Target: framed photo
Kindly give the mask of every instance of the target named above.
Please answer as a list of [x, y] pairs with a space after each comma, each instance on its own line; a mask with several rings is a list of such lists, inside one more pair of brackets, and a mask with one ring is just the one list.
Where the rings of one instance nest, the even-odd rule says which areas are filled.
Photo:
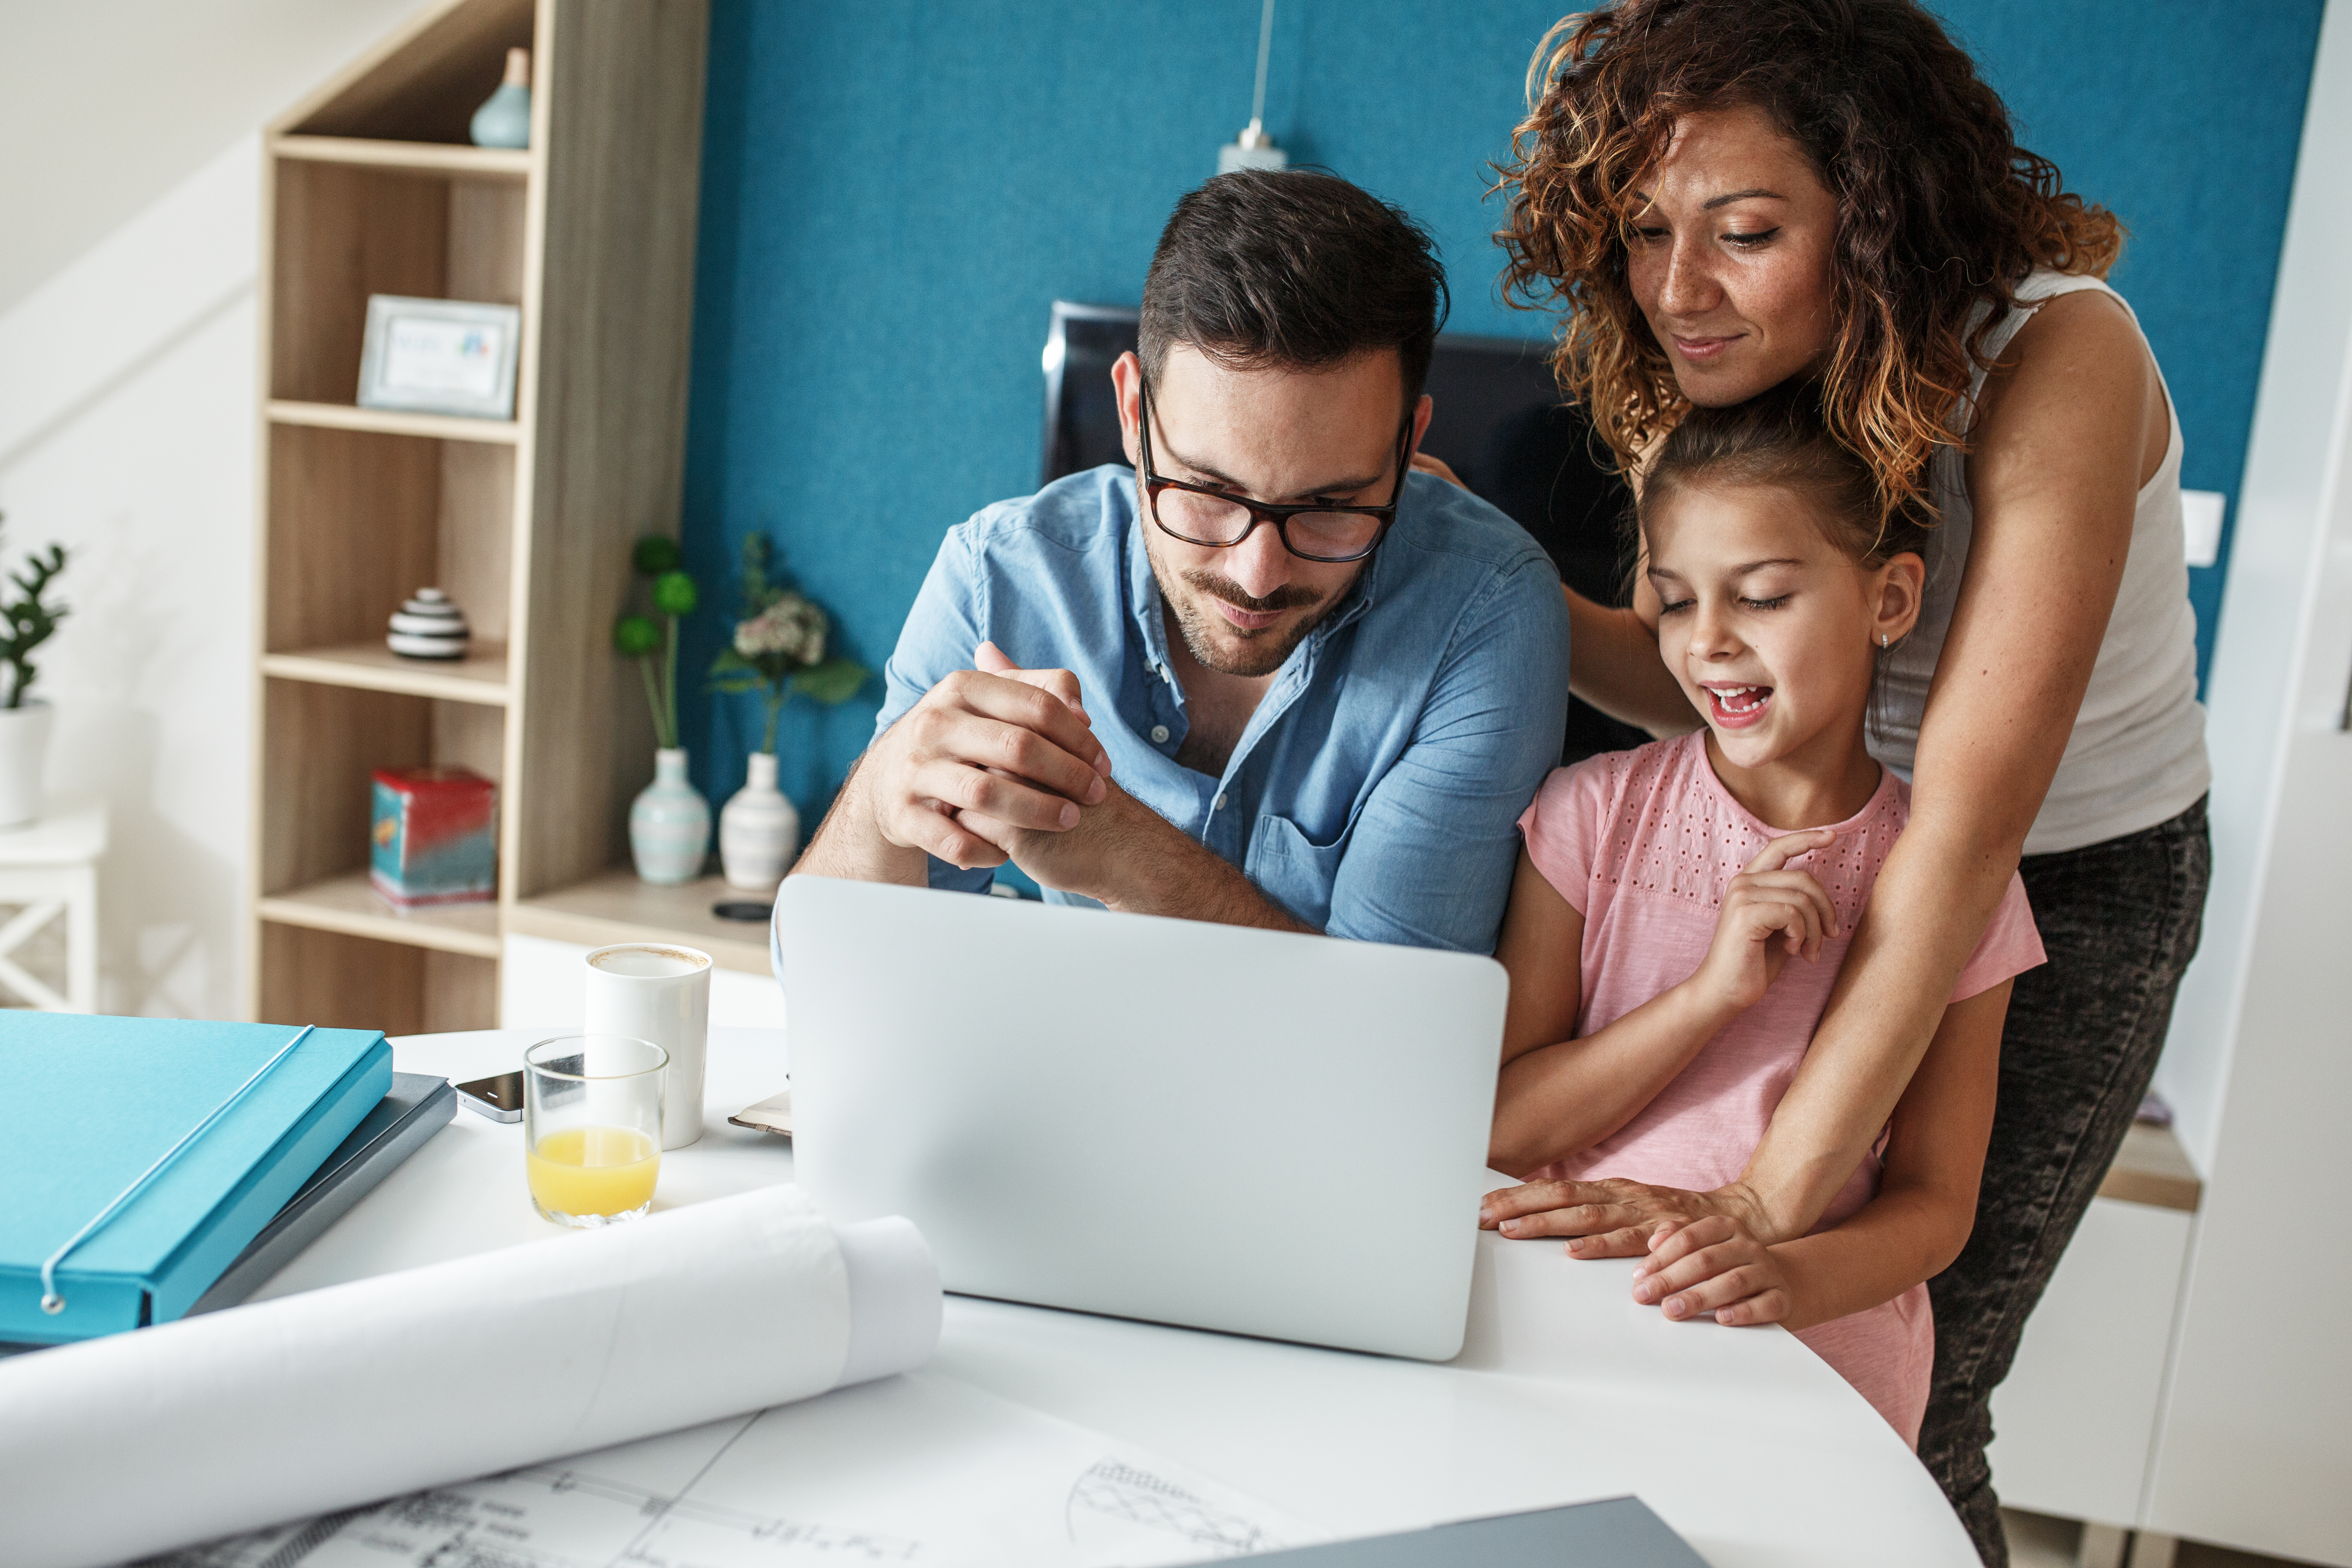
[[383, 295], [369, 297], [357, 403], [362, 407], [501, 419], [512, 419], [519, 349], [520, 310], [514, 306]]

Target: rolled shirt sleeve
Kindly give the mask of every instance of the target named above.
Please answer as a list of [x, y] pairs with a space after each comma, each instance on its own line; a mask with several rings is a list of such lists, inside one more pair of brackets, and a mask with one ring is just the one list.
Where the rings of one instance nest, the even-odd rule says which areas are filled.
[[1559, 757], [1569, 695], [1568, 613], [1556, 572], [1538, 555], [1496, 579], [1465, 610], [1448, 643], [1409, 742], [1369, 794], [1334, 878], [1327, 932], [1346, 938], [1482, 952], [1492, 952], [1517, 864], [1518, 817]]

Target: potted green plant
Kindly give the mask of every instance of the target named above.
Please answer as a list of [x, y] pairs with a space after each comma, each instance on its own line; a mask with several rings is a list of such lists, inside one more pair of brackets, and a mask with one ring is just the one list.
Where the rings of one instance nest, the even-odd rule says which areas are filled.
[[630, 845], [637, 874], [650, 884], [677, 885], [698, 879], [708, 855], [710, 828], [709, 807], [687, 778], [688, 752], [679, 744], [676, 695], [678, 622], [696, 609], [699, 595], [693, 579], [682, 569], [683, 558], [677, 542], [662, 535], [639, 539], [631, 555], [635, 581], [645, 584], [652, 613], [625, 612], [614, 623], [615, 650], [638, 663], [652, 711], [656, 738], [656, 779], [633, 800], [629, 818]]
[[67, 552], [54, 542], [46, 552], [31, 552], [21, 570], [8, 574], [16, 596], [0, 595], [0, 622], [5, 622], [5, 635], [0, 635], [0, 661], [7, 666], [5, 698], [0, 698], [0, 827], [18, 826], [39, 817], [45, 756], [54, 714], [50, 704], [26, 697], [38, 671], [29, 655], [51, 637], [68, 608], [45, 597], [66, 564]]
[[869, 672], [852, 659], [825, 654], [831, 621], [823, 608], [796, 590], [772, 581], [772, 545], [764, 534], [746, 538], [742, 552], [743, 611], [729, 646], [715, 659], [710, 670], [712, 689], [731, 694], [758, 694], [764, 704], [765, 721], [760, 747], [749, 757], [747, 782], [721, 810], [719, 837], [724, 877], [730, 886], [772, 894], [798, 847], [800, 823], [797, 810], [777, 786], [776, 741], [780, 713], [794, 691], [828, 705], [845, 700], [862, 688]]

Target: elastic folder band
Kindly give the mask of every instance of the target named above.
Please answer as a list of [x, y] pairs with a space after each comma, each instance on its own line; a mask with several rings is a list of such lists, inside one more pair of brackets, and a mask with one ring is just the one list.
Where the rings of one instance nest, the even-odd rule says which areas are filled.
[[270, 1070], [315, 1030], [316, 1026], [307, 1026], [250, 1076], [237, 1089], [173, 1145], [41, 1265], [41, 1310], [51, 1316], [62, 1312], [68, 1303], [55, 1287], [55, 1273], [68, 1256], [142, 1192], [175, 1158], [234, 1108]]

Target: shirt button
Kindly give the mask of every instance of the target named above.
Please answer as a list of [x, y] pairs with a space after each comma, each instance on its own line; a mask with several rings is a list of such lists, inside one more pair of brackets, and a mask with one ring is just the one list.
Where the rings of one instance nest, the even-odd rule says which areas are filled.
[[1213, 804], [1213, 810], [1223, 809], [1226, 804], [1226, 795], [1221, 792], [1216, 796]]
[[1169, 740], [1171, 732], [1166, 725], [1155, 725], [1150, 732], [1150, 738], [1154, 744], [1163, 744]]

